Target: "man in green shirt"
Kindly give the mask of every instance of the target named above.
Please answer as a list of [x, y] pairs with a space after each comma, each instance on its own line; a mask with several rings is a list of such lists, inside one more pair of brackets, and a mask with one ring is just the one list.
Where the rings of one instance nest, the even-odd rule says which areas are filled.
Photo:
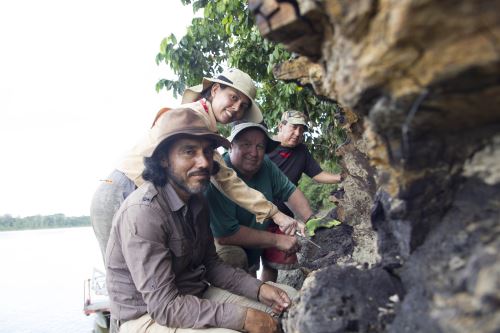
[[[207, 197], [209, 202], [211, 226], [216, 242], [217, 251], [220, 257], [225, 261], [245, 269], [254, 274], [258, 270], [263, 249], [274, 247], [290, 255], [294, 254], [301, 248], [295, 236], [274, 233], [266, 231], [269, 221], [260, 224], [256, 223], [255, 216], [246, 210], [240, 207], [227, 198], [211, 183], [207, 193]], [[270, 201], [277, 200], [285, 202], [306, 221], [312, 215], [312, 211], [304, 195], [279, 169], [265, 154], [272, 151], [279, 143], [272, 140], [265, 127], [259, 124], [246, 122], [235, 125], [228, 139], [231, 143], [230, 151], [223, 156], [227, 165], [235, 170], [237, 174], [248, 186], [261, 192]], [[277, 271], [269, 266], [263, 260], [264, 266], [261, 281], [276, 281]]]

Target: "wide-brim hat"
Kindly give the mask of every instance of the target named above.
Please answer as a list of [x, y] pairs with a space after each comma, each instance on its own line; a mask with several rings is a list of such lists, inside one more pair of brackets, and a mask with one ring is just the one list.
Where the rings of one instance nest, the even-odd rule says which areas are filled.
[[206, 139], [214, 143], [214, 148], [222, 146], [226, 148], [230, 148], [230, 142], [224, 137], [209, 130], [207, 120], [196, 111], [190, 108], [181, 108], [169, 110], [162, 115], [151, 129], [148, 136], [139, 144], [137, 148], [141, 156], [146, 157], [151, 157], [159, 145], [166, 140], [172, 140], [177, 137], [182, 136]]
[[250, 128], [256, 128], [262, 131], [267, 137], [266, 150], [265, 152], [268, 153], [272, 152], [280, 143], [280, 142], [274, 140], [268, 132], [266, 127], [260, 124], [251, 122], [241, 122], [232, 127], [230, 136], [226, 139], [232, 143], [236, 136], [243, 131]]
[[182, 96], [182, 104], [194, 102], [200, 98], [201, 92], [207, 89], [214, 83], [219, 83], [233, 88], [244, 94], [251, 102], [251, 106], [245, 113], [241, 120], [259, 123], [263, 120], [262, 112], [255, 101], [256, 93], [256, 87], [251, 77], [241, 70], [234, 68], [229, 68], [216, 77], [214, 78], [210, 78], [204, 77], [201, 84], [191, 87], [185, 89]]

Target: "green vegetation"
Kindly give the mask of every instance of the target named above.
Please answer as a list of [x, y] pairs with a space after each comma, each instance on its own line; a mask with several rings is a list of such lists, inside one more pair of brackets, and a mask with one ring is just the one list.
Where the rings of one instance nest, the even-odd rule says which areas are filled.
[[321, 217], [319, 218], [312, 219], [307, 221], [306, 225], [307, 235], [311, 237], [315, 235], [316, 230], [322, 228], [331, 228], [339, 225], [343, 222], [341, 222], [335, 219], [330, 219]]
[[[157, 63], [165, 62], [179, 78], [177, 79], [161, 79], [156, 86], [157, 92], [164, 88], [173, 91], [174, 95], [180, 95], [186, 87], [200, 84], [203, 77], [211, 77], [222, 71], [221, 65], [236, 67], [246, 72], [257, 82], [258, 90], [257, 100], [263, 110], [265, 122], [271, 130], [274, 130], [283, 112], [289, 109], [301, 110], [309, 115], [312, 124], [313, 132], [306, 135], [306, 141], [316, 159], [320, 161], [335, 161], [335, 149], [345, 141], [345, 135], [337, 124], [336, 118], [340, 117], [338, 104], [317, 97], [311, 88], [278, 80], [273, 77], [272, 70], [274, 66], [292, 58], [292, 54], [279, 45], [262, 38], [248, 9], [247, 1], [233, 0], [210, 1], [206, 0], [181, 0], [184, 5], [192, 4], [194, 12], [202, 13], [201, 17], [194, 18], [185, 35], [178, 41], [174, 35], [167, 36], [161, 43], [160, 51], [156, 58]], [[221, 128], [221, 134], [228, 134], [228, 128]]]
[[307, 176], [303, 176], [299, 182], [299, 189], [303, 192], [305, 196], [308, 200], [311, 207], [313, 211], [317, 212], [319, 210], [332, 209], [335, 205], [329, 200], [330, 194], [336, 187], [336, 185], [326, 184], [321, 184], [317, 183], [313, 180]]
[[67, 217], [63, 214], [55, 214], [53, 215], [44, 216], [38, 215], [20, 218], [21, 217], [14, 217], [7, 215], [0, 216], [0, 231], [18, 230], [35, 229], [60, 228], [71, 227], [90, 226], [90, 216]]
[[[299, 188], [304, 194], [308, 200], [313, 211], [317, 212], [320, 210], [331, 210], [336, 205], [329, 200], [331, 192], [337, 189], [337, 185], [331, 184], [320, 184], [316, 182], [310, 178], [304, 175], [300, 180], [298, 186]], [[335, 173], [340, 173], [340, 167], [333, 161], [320, 163], [323, 170]]]

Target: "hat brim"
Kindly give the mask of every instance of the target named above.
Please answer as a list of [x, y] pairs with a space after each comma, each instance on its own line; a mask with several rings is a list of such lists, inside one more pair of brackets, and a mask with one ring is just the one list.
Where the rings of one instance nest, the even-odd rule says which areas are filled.
[[289, 123], [295, 125], [302, 125], [304, 126], [306, 131], [310, 130], [309, 129], [308, 124], [303, 121], [298, 121], [291, 119], [287, 119], [289, 120], [285, 120]]
[[189, 128], [169, 133], [169, 134], [159, 138], [159, 143], [151, 153], [149, 156], [145, 154], [146, 157], [151, 157], [159, 146], [166, 142], [170, 142], [175, 139], [181, 137], [193, 137], [199, 139], [205, 139], [210, 141], [214, 143], [214, 149], [219, 147], [223, 147], [229, 150], [230, 146], [230, 142], [222, 136], [209, 131], [204, 128], [195, 127], [197, 128]]
[[253, 123], [242, 123], [237, 125], [235, 125], [239, 127], [232, 131], [230, 136], [227, 138], [229, 142], [233, 142], [234, 138], [240, 133], [245, 130], [251, 128], [255, 128], [260, 130], [265, 134], [267, 138], [266, 149], [265, 153], [269, 153], [276, 149], [276, 147], [281, 144], [280, 143], [279, 141], [275, 141], [273, 137], [269, 134], [265, 127], [259, 124]]
[[182, 104], [192, 103], [196, 101], [200, 98], [201, 92], [208, 88], [211, 84], [216, 83], [222, 84], [230, 87], [240, 92], [246, 96], [251, 101], [251, 105], [250, 109], [246, 111], [242, 119], [244, 121], [259, 123], [263, 120], [263, 116], [261, 111], [254, 99], [244, 92], [239, 89], [235, 86], [229, 82], [218, 79], [212, 78], [208, 78], [204, 77], [202, 83], [198, 85], [191, 87], [186, 88], [182, 96]]

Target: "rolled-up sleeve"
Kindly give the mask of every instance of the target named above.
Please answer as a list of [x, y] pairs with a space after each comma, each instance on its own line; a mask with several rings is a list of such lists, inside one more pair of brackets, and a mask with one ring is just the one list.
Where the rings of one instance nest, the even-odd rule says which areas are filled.
[[[158, 210], [146, 205], [132, 205], [122, 212], [122, 223], [119, 231], [123, 256], [128, 267], [133, 281], [147, 306], [147, 311], [158, 324], [174, 328], [193, 328], [218, 327], [242, 330], [246, 309], [238, 305], [226, 303], [220, 304], [191, 295], [184, 295], [180, 293], [175, 284], [175, 275], [172, 262], [173, 254], [167, 245], [169, 236], [168, 232], [165, 228], [164, 216]], [[147, 219], [148, 223], [140, 223]]]

